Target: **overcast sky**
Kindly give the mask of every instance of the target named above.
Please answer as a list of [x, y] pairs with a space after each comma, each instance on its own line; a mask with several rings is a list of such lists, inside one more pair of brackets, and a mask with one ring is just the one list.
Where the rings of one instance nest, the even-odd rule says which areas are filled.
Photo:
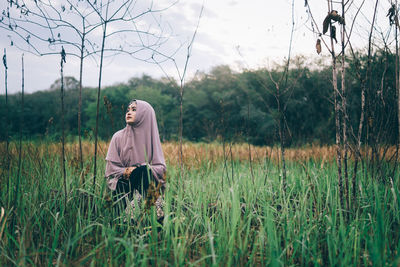
[[[204, 7], [189, 63], [186, 79], [190, 80], [196, 72], [208, 72], [216, 65], [227, 64], [233, 69], [269, 67], [276, 62], [281, 63], [288, 54], [290, 35], [292, 24], [292, 0], [204, 0]], [[186, 47], [196, 28], [203, 0], [182, 0], [161, 13], [159, 20], [170, 37], [163, 48], [165, 52], [169, 53], [183, 44], [183, 46], [174, 57], [178, 67], [182, 72], [187, 52]], [[140, 77], [143, 73], [158, 78], [165, 75], [157, 65], [146, 63], [125, 55], [120, 55], [106, 58], [103, 73], [103, 87], [114, 84], [128, 81], [132, 77]], [[60, 77], [59, 66], [59, 56], [51, 56], [39, 57], [25, 52], [25, 92], [31, 92], [48, 89], [53, 82]], [[311, 20], [304, 5], [304, 0], [295, 0], [294, 13], [295, 29], [293, 39], [292, 56], [301, 54], [311, 58], [315, 58], [330, 55], [324, 47], [322, 54], [318, 56], [315, 51], [315, 45], [318, 35], [312, 32]], [[21, 58], [22, 52], [14, 46], [10, 45], [10, 32], [0, 28], [0, 55], [3, 55], [3, 49], [7, 48], [9, 93], [14, 93], [21, 90]], [[364, 6], [357, 18], [352, 37], [356, 46], [361, 47], [366, 44], [367, 37], [374, 4], [374, 0], [365, 0]], [[96, 87], [98, 82], [98, 55], [94, 59], [85, 60], [83, 85], [87, 86]], [[327, 5], [325, 0], [307, 0], [320, 31], [322, 27], [322, 22], [327, 13]], [[389, 1], [381, 1], [378, 11], [377, 29], [384, 34], [388, 33], [389, 28], [386, 16], [387, 11], [390, 6]], [[65, 76], [73, 76], [78, 79], [79, 62], [77, 58], [68, 55], [64, 72]], [[168, 75], [177, 78], [177, 71], [171, 64], [163, 63], [163, 68]], [[363, 0], [354, 0], [348, 15], [348, 20], [354, 18], [356, 8], [361, 4]], [[4, 95], [4, 67], [0, 65], [0, 93]], [[163, 7], [172, 2], [167, 0], [158, 0], [156, 6]], [[5, 0], [1, 0], [0, 10], [6, 9], [7, 5]], [[146, 57], [145, 51], [143, 55], [138, 54], [137, 57]], [[145, 18], [141, 23], [144, 25], [148, 23]], [[109, 38], [111, 44], [116, 41]], [[142, 6], [150, 1], [143, 1]], [[17, 39], [13, 37], [16, 43]]]

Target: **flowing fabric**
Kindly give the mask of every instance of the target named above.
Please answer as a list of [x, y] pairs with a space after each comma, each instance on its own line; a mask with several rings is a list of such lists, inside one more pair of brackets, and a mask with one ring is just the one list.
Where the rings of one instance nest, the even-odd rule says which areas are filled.
[[118, 182], [127, 167], [148, 165], [157, 181], [164, 184], [164, 177], [166, 170], [165, 161], [160, 141], [155, 112], [149, 103], [140, 100], [136, 100], [137, 104], [135, 122], [131, 125], [127, 124], [125, 128], [115, 133], [110, 142], [106, 158], [107, 161], [105, 175], [107, 179], [108, 186], [111, 190], [115, 190]]

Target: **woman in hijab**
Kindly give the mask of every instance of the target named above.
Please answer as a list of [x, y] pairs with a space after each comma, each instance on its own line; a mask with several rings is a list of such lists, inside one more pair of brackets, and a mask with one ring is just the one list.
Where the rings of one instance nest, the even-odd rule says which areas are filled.
[[[125, 128], [116, 132], [113, 136], [109, 145], [106, 161], [107, 161], [105, 174], [108, 186], [113, 192], [115, 198], [128, 196], [130, 200], [134, 203], [133, 199], [134, 195], [139, 203], [143, 195], [145, 196], [151, 182], [154, 181], [158, 188], [164, 186], [166, 169], [165, 161], [160, 141], [155, 112], [151, 105], [144, 101], [138, 100], [134, 100], [129, 103], [126, 113], [125, 118], [127, 124]], [[157, 215], [159, 218], [163, 216], [160, 197], [156, 200]], [[122, 207], [126, 207], [126, 201], [121, 198]]]

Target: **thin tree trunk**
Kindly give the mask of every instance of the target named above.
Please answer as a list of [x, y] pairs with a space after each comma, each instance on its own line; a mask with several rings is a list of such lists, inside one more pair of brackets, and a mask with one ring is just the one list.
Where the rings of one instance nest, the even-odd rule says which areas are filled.
[[81, 132], [81, 127], [82, 121], [81, 123], [82, 103], [82, 88], [83, 72], [84, 52], [85, 46], [86, 30], [85, 23], [85, 19], [83, 16], [82, 21], [82, 28], [83, 30], [81, 39], [80, 54], [80, 64], [79, 85], [79, 91], [78, 112], [78, 128], [79, 150], [79, 157], [81, 173], [81, 181], [82, 185], [84, 184], [85, 180], [85, 178], [83, 174], [83, 156]]
[[233, 183], [234, 179], [234, 165], [233, 160], [232, 145], [232, 140], [230, 143], [230, 151], [231, 167], [231, 184]]
[[223, 159], [224, 165], [223, 169], [221, 182], [222, 184], [222, 188], [224, 188], [224, 177], [225, 173], [228, 180], [229, 180], [229, 176], [227, 164], [227, 157], [225, 149], [226, 149], [225, 135], [226, 129], [225, 130], [224, 109], [224, 103], [222, 99], [220, 101], [220, 108], [221, 114], [220, 112], [221, 117], [220, 118], [220, 122], [222, 130], [220, 133], [222, 139], [223, 151]]
[[79, 92], [78, 111], [78, 129], [79, 149], [79, 157], [81, 172], [82, 173], [81, 180], [82, 184], [84, 183], [83, 168], [83, 154], [82, 150], [81, 129], [81, 119], [82, 99], [82, 85], [83, 71], [84, 51], [84, 42], [85, 34], [83, 34], [82, 39], [81, 45], [80, 64], [79, 88]]
[[352, 178], [352, 195], [353, 203], [355, 203], [356, 199], [356, 187], [357, 189], [356, 180], [358, 165], [359, 161], [361, 161], [361, 141], [362, 131], [364, 123], [365, 113], [365, 92], [366, 88], [365, 87], [365, 82], [362, 86], [361, 91], [361, 111], [359, 125], [358, 129], [357, 142], [356, 152]]
[[[286, 107], [282, 108], [282, 103], [280, 96], [280, 89], [277, 85], [277, 95], [278, 107], [279, 121], [278, 123], [281, 147], [282, 172], [283, 182], [283, 189], [286, 194], [287, 182], [286, 164], [285, 157], [285, 144], [286, 140], [285, 131], [285, 117], [284, 115]], [[291, 9], [292, 7], [292, 23], [290, 39], [289, 44], [288, 58], [286, 66], [286, 70], [284, 74], [285, 76], [285, 83], [284, 87], [286, 91], [288, 89], [287, 84], [288, 80], [291, 57], [292, 46], [294, 30], [295, 25], [294, 14], [294, 0], [292, 0]]]
[[254, 175], [252, 161], [252, 157], [251, 146], [248, 138], [249, 136], [249, 130], [250, 112], [250, 102], [248, 99], [248, 104], [247, 121], [247, 141], [248, 145], [249, 161], [251, 173], [252, 179], [253, 185], [254, 183]]
[[223, 160], [224, 164], [222, 173], [222, 177], [221, 182], [222, 188], [224, 188], [224, 179], [225, 173], [226, 173], [229, 180], [229, 175], [228, 173], [226, 161], [225, 146], [225, 139], [222, 135], [223, 154]]
[[278, 89], [278, 93], [277, 97], [278, 101], [278, 109], [279, 119], [278, 124], [280, 139], [282, 168], [282, 177], [283, 189], [286, 194], [287, 182], [286, 168], [285, 153], [285, 137], [284, 120], [284, 116], [281, 105], [279, 87]]
[[[337, 58], [335, 54], [335, 50], [334, 43], [332, 35], [330, 39], [331, 43], [332, 71], [332, 80], [334, 100], [335, 124], [335, 129], [336, 135], [335, 139], [336, 147], [336, 157], [338, 176], [338, 181], [339, 195], [341, 208], [343, 208], [344, 203], [343, 194], [343, 185], [342, 162], [342, 148], [341, 129], [340, 118], [341, 120], [339, 97], [340, 93], [338, 88], [337, 73]], [[333, 6], [332, 1], [327, 1], [329, 13], [333, 10]], [[332, 27], [332, 25], [329, 26]]]
[[337, 159], [338, 181], [339, 192], [341, 205], [343, 207], [344, 202], [343, 199], [343, 195], [342, 162], [342, 148], [340, 122], [340, 108], [337, 84], [337, 75], [336, 62], [336, 58], [334, 58], [333, 61], [333, 72], [334, 94], [335, 117], [336, 137], [336, 147]]
[[6, 48], [4, 48], [3, 63], [3, 64], [5, 68], [5, 106], [7, 114], [6, 119], [6, 127], [5, 131], [6, 139], [6, 158], [7, 178], [7, 196], [11, 195], [10, 194], [10, 188], [9, 190], [10, 184], [10, 164], [9, 145], [9, 136], [8, 130], [9, 124], [8, 105], [8, 69], [6, 55]]
[[[23, 128], [24, 108], [24, 58], [24, 54], [22, 54], [21, 65], [22, 63], [21, 71], [22, 75], [21, 76], [21, 110], [19, 136], [19, 153], [18, 168], [18, 172], [16, 190], [16, 196], [18, 196], [19, 192], [20, 177], [21, 173], [22, 165], [22, 144]], [[18, 200], [17, 198], [14, 202], [17, 207], [17, 202]]]
[[[396, 145], [396, 149], [395, 156], [396, 154], [395, 160], [395, 164], [393, 168], [392, 175], [392, 177], [395, 177], [395, 174], [398, 166], [399, 158], [400, 138], [400, 95], [399, 74], [400, 76], [399, 67], [399, 62], [400, 60], [399, 55], [398, 34], [398, 28], [396, 24], [395, 31], [395, 41], [396, 45], [395, 64], [395, 70], [396, 90], [397, 97], [398, 113], [398, 136]], [[398, 20], [398, 12], [396, 8], [396, 13], [395, 16], [397, 22]], [[395, 2], [396, 7], [397, 7], [397, 0]]]
[[61, 60], [60, 64], [61, 74], [61, 124], [62, 134], [61, 138], [62, 142], [62, 168], [63, 172], [64, 192], [64, 210], [66, 209], [67, 201], [67, 193], [66, 178], [65, 157], [65, 133], [64, 112], [64, 75], [63, 71], [65, 60], [65, 53], [64, 48], [62, 48], [61, 55]]
[[[358, 167], [358, 163], [362, 160], [361, 155], [361, 142], [362, 132], [364, 125], [365, 113], [366, 91], [366, 82], [368, 81], [369, 77], [371, 64], [372, 36], [376, 15], [377, 8], [379, 0], [377, 0], [375, 6], [373, 19], [370, 30], [369, 37], [368, 45], [367, 66], [366, 77], [362, 83], [361, 92], [361, 109], [359, 125], [358, 129], [355, 160], [352, 178], [352, 194], [353, 204], [356, 200], [356, 195], [357, 191], [356, 190], [357, 186], [356, 183], [356, 179]], [[398, 78], [396, 75], [396, 89], [398, 85]], [[397, 41], [397, 27], [396, 29], [396, 43]], [[396, 74], [398, 66], [396, 61]], [[397, 48], [397, 42], [396, 45]]]
[[[346, 209], [349, 210], [349, 196], [348, 192], [349, 188], [348, 165], [348, 151], [347, 126], [348, 117], [347, 112], [347, 99], [345, 83], [345, 70], [346, 72], [345, 65], [345, 24], [343, 24], [341, 28], [342, 29], [341, 34], [341, 45], [342, 49], [341, 54], [341, 81], [342, 103], [342, 109], [343, 117], [342, 124], [343, 130], [342, 128], [344, 150], [343, 151], [344, 176], [345, 183], [344, 194], [346, 202]], [[343, 0], [342, 1], [342, 16], [345, 20], [345, 6]]]
[[[180, 76], [180, 111], [179, 130], [180, 152], [180, 168], [181, 172], [180, 173], [182, 179], [183, 175], [183, 123], [183, 104], [184, 84], [185, 78], [189, 61], [189, 60], [191, 56], [191, 51], [197, 32], [204, 8], [204, 3], [203, 3], [198, 19], [197, 25], [192, 37], [192, 38], [187, 48], [186, 60], [185, 63], [183, 73], [183, 74], [178, 76]], [[179, 71], [177, 67], [176, 63], [174, 63], [177, 69], [179, 75]]]
[[181, 176], [182, 178], [183, 172], [183, 83], [181, 80], [180, 91], [180, 109], [179, 128], [179, 146], [180, 164]]
[[18, 168], [16, 186], [14, 197], [13, 206], [14, 206], [12, 224], [11, 230], [13, 231], [15, 224], [15, 216], [17, 212], [19, 199], [19, 190], [20, 180], [22, 165], [22, 136], [23, 128], [24, 106], [24, 55], [22, 55], [22, 74], [21, 93], [22, 91], [21, 98], [21, 110], [19, 126], [19, 144], [18, 155], [19, 153], [18, 160]]
[[94, 166], [93, 183], [93, 187], [95, 187], [97, 168], [97, 153], [98, 133], [99, 115], [100, 95], [101, 89], [102, 69], [103, 65], [104, 49], [106, 37], [107, 22], [104, 23], [104, 24], [102, 40], [101, 55], [100, 59], [99, 80], [98, 84], [97, 101], [96, 117], [95, 136], [95, 141], [94, 162]]
[[340, 201], [342, 208], [344, 203], [343, 198], [343, 194], [342, 171], [342, 148], [341, 144], [342, 142], [341, 137], [340, 114], [339, 93], [337, 77], [337, 65], [333, 42], [331, 37], [332, 51], [332, 80], [334, 92], [334, 105], [335, 117], [336, 139], [336, 152], [337, 156], [336, 160], [337, 162], [338, 178], [338, 182]]
[[[398, 97], [397, 101], [398, 107], [398, 137], [396, 151], [397, 154], [396, 159], [396, 163], [395, 167], [397, 167], [398, 161], [398, 152], [400, 144], [400, 71], [399, 69], [400, 65], [399, 48], [397, 34], [398, 36], [398, 29], [396, 26], [396, 85], [397, 97]], [[395, 1], [396, 9], [396, 15], [395, 13], [396, 22], [398, 22], [398, 8], [397, 10], [398, 5], [398, 1], [397, 0]], [[398, 26], [400, 25], [395, 25]]]

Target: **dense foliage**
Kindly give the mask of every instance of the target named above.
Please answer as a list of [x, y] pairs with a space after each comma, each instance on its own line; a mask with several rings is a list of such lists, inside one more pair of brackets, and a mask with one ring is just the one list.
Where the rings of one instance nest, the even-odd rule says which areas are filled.
[[[326, 144], [333, 143], [335, 134], [333, 105], [332, 100], [331, 68], [329, 64], [318, 62], [308, 62], [303, 58], [297, 58], [291, 65], [287, 79], [282, 79], [285, 67], [277, 65], [272, 69], [244, 70], [236, 73], [229, 66], [217, 66], [208, 73], [200, 73], [185, 85], [184, 91], [183, 134], [187, 140], [198, 141], [208, 141], [219, 139], [250, 142], [254, 144], [272, 144], [278, 141], [276, 127], [279, 114], [277, 110], [277, 85], [281, 91], [279, 99], [283, 104], [289, 145], [311, 142]], [[346, 85], [349, 120], [353, 129], [357, 130], [361, 107], [361, 86], [367, 86], [367, 118], [369, 130], [363, 132], [371, 134], [377, 131], [382, 135], [382, 128], [386, 140], [391, 143], [395, 141], [397, 124], [394, 59], [393, 55], [378, 51], [372, 56], [371, 75], [366, 77], [367, 57], [361, 53], [357, 54], [357, 60], [348, 58]], [[165, 140], [177, 139], [179, 123], [179, 87], [176, 82], [166, 79], [155, 79], [144, 74], [141, 78], [132, 78], [128, 82], [114, 85], [103, 89], [101, 93], [103, 102], [101, 107], [99, 133], [101, 139], [109, 139], [115, 131], [125, 126], [124, 114], [127, 103], [134, 98], [146, 100], [152, 104], [156, 111], [161, 138]], [[0, 117], [9, 119], [0, 120], [1, 137], [4, 141], [7, 126], [12, 137], [17, 135], [22, 121], [23, 134], [28, 137], [48, 136], [58, 141], [60, 130], [60, 81], [56, 81], [49, 90], [26, 95], [23, 110], [20, 104], [21, 94], [9, 95], [9, 106], [6, 110], [4, 95], [0, 97]], [[78, 84], [74, 77], [67, 77], [66, 84], [65, 111], [66, 131], [70, 137], [77, 136]], [[95, 125], [96, 103], [96, 88], [84, 88], [83, 93], [82, 135], [90, 139]]]

